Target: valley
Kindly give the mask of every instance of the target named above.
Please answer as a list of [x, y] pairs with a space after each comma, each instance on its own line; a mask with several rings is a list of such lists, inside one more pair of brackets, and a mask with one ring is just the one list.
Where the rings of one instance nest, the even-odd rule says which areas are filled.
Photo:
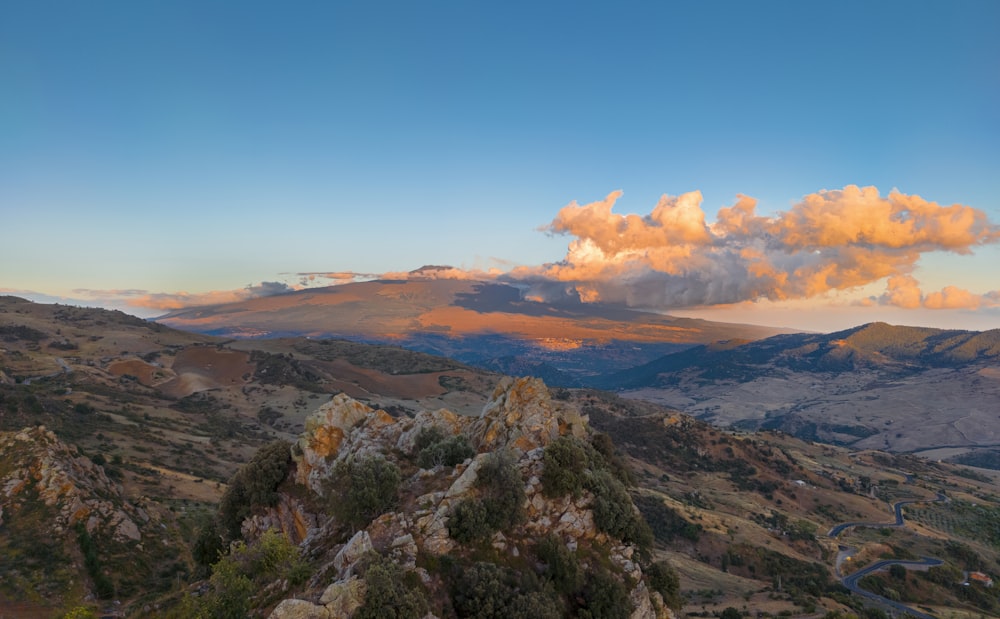
[[[180, 331], [115, 312], [36, 304], [8, 297], [0, 300], [0, 483], [1, 612], [54, 618], [77, 606], [134, 616], [180, 617], [199, 604], [192, 590], [211, 597], [226, 591], [208, 577], [203, 533], [241, 483], [237, 473], [256, 462], [276, 440], [305, 445], [309, 436], [340, 437], [345, 449], [377, 449], [398, 466], [406, 487], [394, 522], [417, 522], [421, 501], [438, 501], [434, 484], [454, 484], [472, 464], [423, 469], [397, 433], [432, 421], [467, 439], [482, 459], [510, 444], [535, 455], [519, 462], [529, 498], [539, 491], [530, 478], [544, 474], [538, 456], [552, 438], [521, 439], [543, 428], [592, 442], [628, 469], [627, 494], [651, 532], [645, 568], [662, 561], [677, 575], [672, 616], [711, 616], [732, 608], [765, 616], [842, 617], [865, 612], [865, 599], [841, 585], [840, 577], [878, 561], [937, 557], [943, 563], [926, 571], [862, 574], [856, 586], [938, 617], [1000, 616], [1000, 601], [990, 588], [962, 584], [964, 573], [1000, 574], [998, 473], [915, 456], [916, 449], [956, 449], [934, 441], [920, 442], [920, 432], [959, 444], [973, 438], [985, 449], [987, 436], [957, 422], [954, 436], [903, 410], [934, 405], [988, 409], [995, 376], [984, 353], [957, 368], [856, 367], [851, 371], [795, 372], [773, 363], [769, 375], [744, 382], [699, 376], [705, 368], [734, 373], [734, 364], [692, 364], [679, 381], [660, 371], [655, 386], [616, 393], [512, 380], [444, 357], [344, 340], [295, 338], [229, 339]], [[296, 481], [301, 462], [279, 472], [277, 507], [250, 503], [253, 524], [294, 522], [309, 576], [281, 594], [261, 580], [249, 616], [268, 617], [288, 598], [321, 607], [325, 588], [351, 580], [324, 567], [351, 540], [307, 487]], [[439, 616], [467, 616], [449, 592], [455, 576], [432, 559], [444, 537], [407, 524], [394, 535], [416, 539], [415, 563], [430, 575], [418, 589]], [[584, 527], [575, 533], [585, 569], [598, 569], [600, 552], [623, 553], [625, 547]], [[888, 522], [892, 504], [936, 497], [941, 492], [947, 502], [905, 504], [906, 527], [852, 527], [832, 539], [826, 533], [843, 522]], [[537, 556], [538, 515], [502, 533], [521, 556]], [[793, 434], [790, 427], [761, 427], [766, 420], [787, 418], [821, 409], [825, 424]], [[512, 555], [472, 544], [458, 554], [464, 561], [519, 565]], [[308, 421], [323, 410], [373, 411], [350, 417], [326, 416], [343, 426]], [[596, 496], [585, 490], [573, 518], [586, 522]], [[530, 498], [538, 511], [566, 509], [552, 499]], [[486, 410], [508, 421], [489, 431]], [[851, 561], [836, 564], [842, 546], [853, 548]], [[982, 399], [959, 398], [963, 388], [982, 392]], [[259, 543], [260, 529], [250, 529], [246, 543]], [[331, 467], [331, 455], [309, 461]], [[799, 397], [800, 411], [781, 408]], [[46, 537], [54, 522], [65, 533]], [[453, 504], [435, 502], [446, 516]], [[859, 437], [858, 426], [879, 430]], [[572, 595], [557, 603], [579, 604]]]

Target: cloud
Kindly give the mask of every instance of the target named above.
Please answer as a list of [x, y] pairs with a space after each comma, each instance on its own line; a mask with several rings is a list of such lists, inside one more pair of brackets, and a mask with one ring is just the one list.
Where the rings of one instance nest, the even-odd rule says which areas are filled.
[[294, 275], [299, 278], [298, 282], [300, 287], [309, 287], [317, 284], [317, 280], [324, 284], [333, 285], [338, 285], [360, 281], [375, 279], [380, 275], [376, 273], [366, 273], [347, 271], [338, 271], [334, 272], [299, 272]]
[[256, 285], [249, 285], [244, 288], [234, 290], [214, 291], [199, 293], [178, 292], [174, 293], [148, 293], [128, 299], [128, 304], [135, 307], [162, 310], [171, 310], [194, 306], [209, 305], [236, 302], [290, 292], [294, 289], [281, 282], [263, 282]]
[[433, 265], [426, 265], [417, 269], [405, 272], [389, 272], [381, 274], [380, 279], [395, 280], [483, 280], [487, 281], [496, 279], [502, 275], [503, 271], [493, 268], [484, 270], [478, 269], [463, 269], [451, 266]]
[[979, 309], [1000, 307], [1000, 290], [979, 294], [952, 286], [926, 294], [913, 274], [922, 255], [934, 252], [971, 253], [978, 247], [1000, 242], [1000, 227], [990, 222], [983, 211], [961, 204], [943, 205], [894, 190], [882, 197], [876, 188], [850, 185], [838, 190], [823, 190], [805, 196], [788, 210], [769, 216], [758, 215], [756, 199], [738, 194], [733, 205], [720, 208], [712, 222], [705, 215], [700, 191], [662, 197], [647, 215], [613, 213], [622, 191], [611, 192], [605, 199], [583, 205], [573, 202], [561, 209], [541, 231], [570, 238], [564, 259], [537, 266], [515, 266], [493, 258], [489, 267], [470, 269], [430, 264], [411, 271], [368, 273], [349, 271], [308, 271], [286, 274], [297, 283], [267, 282], [235, 290], [200, 293], [150, 293], [141, 290], [76, 291], [87, 295], [124, 299], [131, 307], [169, 310], [192, 306], [233, 302], [305, 288], [380, 279], [411, 280], [446, 279], [504, 281], [520, 287], [526, 299], [553, 302], [596, 302], [662, 310], [825, 299], [884, 282], [885, 293], [854, 300], [852, 304], [910, 309]]
[[562, 261], [535, 267], [513, 268], [508, 277], [528, 285], [529, 294], [549, 300], [576, 296], [584, 302], [597, 301], [663, 309], [737, 303], [742, 301], [808, 299], [839, 291], [853, 290], [887, 279], [889, 290], [879, 302], [905, 307], [970, 307], [976, 295], [950, 288], [923, 298], [911, 274], [923, 253], [941, 251], [968, 254], [976, 247], [1000, 241], [1000, 228], [990, 222], [982, 211], [963, 205], [942, 206], [917, 196], [893, 191], [883, 198], [874, 187], [852, 187], [809, 194], [787, 211], [768, 217], [756, 215], [756, 200], [739, 194], [734, 205], [720, 209], [714, 222], [707, 223], [699, 191], [674, 197], [664, 196], [648, 215], [618, 215], [611, 211], [622, 192], [612, 192], [606, 199], [581, 206], [574, 202], [563, 208], [543, 231], [574, 237]]

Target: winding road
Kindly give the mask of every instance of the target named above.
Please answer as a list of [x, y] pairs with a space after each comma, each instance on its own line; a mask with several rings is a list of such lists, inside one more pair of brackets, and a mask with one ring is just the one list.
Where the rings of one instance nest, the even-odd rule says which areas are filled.
[[[841, 583], [852, 592], [895, 610], [920, 619], [937, 619], [934, 616], [866, 590], [858, 586], [858, 581], [868, 575], [896, 564], [908, 569], [927, 569], [944, 563], [939, 559], [923, 556], [920, 561], [904, 560], [883, 560], [872, 564], [847, 576], [841, 576]], [[891, 523], [847, 522], [836, 525], [826, 534], [831, 538], [835, 538], [846, 529], [859, 526], [878, 528], [905, 526], [902, 510], [904, 505], [915, 503], [948, 501], [947, 497], [939, 492], [934, 499], [910, 499], [896, 502], [893, 506], [895, 521]], [[853, 548], [841, 546], [836, 561], [836, 571], [839, 577], [842, 562], [851, 555]], [[908, 483], [912, 477], [907, 476]]]

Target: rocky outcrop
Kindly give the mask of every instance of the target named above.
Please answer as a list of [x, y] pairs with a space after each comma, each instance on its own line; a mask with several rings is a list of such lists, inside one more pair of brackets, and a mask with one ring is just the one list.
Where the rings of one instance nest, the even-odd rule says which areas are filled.
[[150, 520], [150, 516], [144, 509], [125, 500], [122, 487], [108, 478], [103, 468], [80, 454], [76, 448], [64, 444], [42, 425], [15, 433], [0, 433], [0, 471], [6, 471], [0, 479], [0, 512], [14, 519], [20, 510], [32, 504], [41, 503], [52, 516], [46, 528], [52, 535], [60, 536], [78, 523], [83, 523], [89, 534], [102, 533], [121, 543], [139, 543], [142, 539], [141, 526]]
[[476, 439], [481, 451], [492, 451], [498, 448], [505, 447], [526, 451], [543, 446], [561, 435], [570, 434], [581, 438], [586, 432], [586, 421], [575, 408], [551, 399], [548, 388], [540, 379], [528, 377], [520, 378], [505, 377], [496, 385], [490, 401], [485, 407], [481, 415], [471, 426], [470, 435]]
[[[479, 417], [459, 416], [447, 410], [423, 411], [412, 418], [396, 418], [341, 394], [319, 408], [307, 421], [305, 431], [293, 448], [297, 482], [309, 488], [321, 500], [330, 500], [328, 478], [339, 462], [373, 453], [396, 463], [409, 476], [402, 481], [400, 510], [382, 514], [343, 543], [330, 548], [327, 539], [331, 528], [321, 515], [314, 525], [304, 518], [290, 526], [291, 516], [280, 517], [281, 506], [248, 522], [258, 531], [267, 526], [297, 531], [292, 539], [305, 539], [303, 546], [308, 554], [324, 553], [322, 578], [313, 580], [313, 594], [307, 599], [285, 600], [271, 614], [272, 619], [287, 617], [349, 617], [364, 603], [366, 566], [375, 554], [386, 557], [405, 571], [415, 571], [422, 582], [439, 591], [446, 588], [425, 570], [418, 567], [422, 558], [433, 563], [441, 555], [461, 556], [463, 549], [449, 534], [449, 521], [457, 503], [477, 497], [477, 481], [485, 461], [494, 451], [509, 450], [524, 486], [524, 521], [488, 540], [501, 557], [533, 552], [538, 539], [553, 534], [571, 549], [600, 546], [629, 590], [633, 619], [660, 619], [673, 616], [656, 593], [651, 593], [643, 582], [641, 565], [634, 557], [634, 548], [597, 530], [592, 509], [594, 496], [585, 491], [576, 497], [549, 498], [542, 491], [544, 447], [561, 436], [588, 437], [587, 419], [574, 406], [552, 399], [543, 381], [531, 378], [503, 378]], [[456, 466], [414, 470], [415, 439], [432, 426], [443, 436], [463, 435], [477, 454]], [[302, 526], [311, 531], [303, 536]]]
[[299, 544], [305, 540], [311, 531], [317, 527], [318, 521], [317, 515], [310, 513], [299, 499], [280, 493], [277, 504], [268, 508], [262, 513], [254, 514], [243, 522], [241, 528], [241, 533], [244, 539], [251, 540], [257, 539], [265, 532], [269, 530], [276, 530], [282, 532], [284, 536], [295, 544]]

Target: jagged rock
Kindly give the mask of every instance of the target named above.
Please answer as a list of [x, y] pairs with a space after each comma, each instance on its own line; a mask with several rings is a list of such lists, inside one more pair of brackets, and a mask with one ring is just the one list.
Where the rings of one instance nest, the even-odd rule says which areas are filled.
[[366, 554], [374, 550], [371, 539], [367, 531], [363, 530], [357, 532], [337, 554], [334, 559], [333, 565], [340, 577], [346, 577], [351, 575], [352, 568]]
[[433, 411], [421, 411], [416, 414], [409, 429], [402, 432], [396, 446], [404, 453], [409, 453], [413, 451], [415, 438], [423, 428], [437, 427], [447, 434], [455, 435], [463, 432], [469, 422], [469, 418], [460, 416], [444, 408]]
[[398, 427], [397, 420], [383, 410], [376, 410], [343, 394], [339, 394], [306, 419], [305, 431], [291, 451], [296, 464], [296, 482], [309, 486], [315, 492], [322, 494], [322, 483], [338, 460], [345, 455], [357, 455], [369, 452], [382, 454], [387, 444], [396, 442], [402, 429]]
[[559, 436], [565, 434], [584, 436], [587, 422], [574, 408], [552, 400], [547, 387], [540, 379], [530, 377], [518, 378], [505, 377], [496, 385], [490, 401], [469, 432], [481, 451], [491, 451], [504, 446], [525, 451], [544, 446]]
[[[448, 533], [448, 521], [456, 503], [479, 496], [476, 484], [485, 457], [500, 449], [511, 449], [524, 484], [526, 521], [491, 538], [490, 543], [500, 554], [516, 555], [545, 535], [557, 535], [571, 550], [592, 545], [613, 546], [608, 557], [629, 587], [634, 619], [666, 619], [673, 616], [656, 593], [651, 593], [642, 582], [642, 570], [633, 557], [633, 547], [616, 542], [595, 527], [592, 506], [595, 497], [586, 490], [576, 497], [548, 498], [542, 491], [544, 447], [559, 436], [571, 435], [586, 439], [587, 419], [570, 403], [551, 399], [544, 382], [531, 378], [501, 378], [489, 402], [478, 417], [462, 417], [445, 409], [418, 412], [414, 418], [396, 418], [340, 394], [307, 419], [306, 429], [293, 450], [296, 467], [296, 481], [321, 497], [328, 486], [325, 481], [340, 461], [374, 453], [395, 462], [404, 470], [413, 464], [400, 459], [413, 457], [415, 438], [426, 428], [436, 427], [446, 434], [464, 434], [478, 452], [472, 459], [456, 466], [419, 470], [403, 482], [398, 510], [379, 516], [340, 547], [329, 541], [343, 534], [343, 525], [319, 519], [293, 540], [301, 540], [306, 553], [322, 558], [323, 570], [312, 578], [313, 588], [328, 583], [320, 600], [329, 616], [348, 617], [363, 604], [366, 586], [356, 575], [358, 563], [370, 552], [378, 552], [406, 570], [415, 570], [430, 590], [441, 590], [440, 578], [416, 567], [418, 555], [448, 555], [458, 546]], [[244, 522], [244, 532], [276, 527], [288, 533], [291, 509], [282, 517], [282, 499], [277, 507]], [[297, 600], [296, 606], [312, 613], [315, 605]]]
[[241, 532], [244, 539], [253, 540], [258, 538], [265, 532], [272, 529], [280, 531], [294, 544], [299, 544], [308, 537], [317, 526], [317, 516], [308, 512], [302, 502], [285, 494], [280, 494], [277, 504], [268, 508], [262, 513], [254, 515], [244, 521], [241, 526]]
[[305, 431], [297, 443], [298, 449], [292, 451], [297, 465], [297, 481], [308, 485], [310, 476], [316, 467], [322, 467], [326, 460], [336, 455], [345, 436], [354, 426], [374, 411], [369, 407], [351, 398], [345, 394], [339, 394], [329, 402], [320, 406], [318, 410], [305, 420]]
[[328, 586], [324, 591], [319, 602], [324, 605], [332, 617], [340, 618], [349, 617], [364, 604], [364, 600], [367, 589], [366, 582], [357, 577], [352, 577], [344, 581], [338, 581]]
[[287, 599], [279, 603], [269, 616], [269, 619], [339, 619], [342, 615], [335, 616], [324, 606], [319, 606], [305, 600], [295, 599]]
[[122, 512], [117, 512], [115, 518], [118, 522], [114, 535], [116, 539], [122, 541], [126, 539], [137, 541], [141, 540], [141, 535], [137, 525]]

